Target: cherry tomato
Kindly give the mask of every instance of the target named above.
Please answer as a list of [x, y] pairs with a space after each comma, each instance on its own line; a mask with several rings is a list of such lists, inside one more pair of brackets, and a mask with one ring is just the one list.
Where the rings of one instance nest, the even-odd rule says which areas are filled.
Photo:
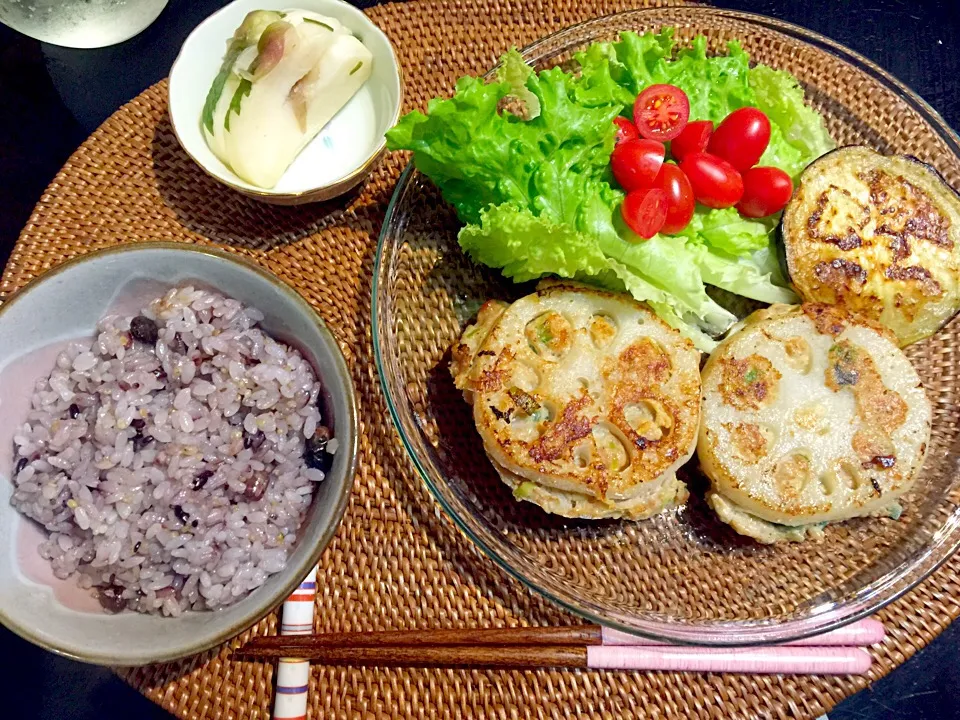
[[713, 133], [708, 146], [709, 152], [727, 161], [738, 170], [742, 172], [756, 165], [769, 143], [771, 130], [769, 119], [761, 110], [751, 107], [744, 107], [730, 113], [720, 124]]
[[709, 208], [724, 208], [733, 206], [740, 201], [744, 191], [743, 181], [739, 172], [728, 162], [708, 153], [691, 153], [681, 161], [679, 167], [687, 176], [692, 186], [696, 200]]
[[663, 191], [667, 200], [667, 214], [665, 222], [660, 231], [667, 234], [675, 234], [683, 230], [689, 223], [693, 216], [695, 208], [694, 192], [689, 180], [682, 170], [675, 164], [669, 163], [663, 165], [654, 182], [653, 187]]
[[752, 168], [746, 171], [742, 177], [744, 189], [742, 198], [736, 206], [741, 215], [751, 218], [760, 218], [776, 213], [783, 209], [792, 196], [793, 186], [790, 176], [779, 168], [762, 166]]
[[649, 239], [661, 230], [666, 220], [668, 211], [668, 202], [665, 193], [661, 190], [653, 188], [645, 188], [628, 193], [621, 206], [621, 213], [625, 222], [631, 230], [642, 238]]
[[679, 135], [671, 141], [671, 152], [674, 158], [678, 161], [692, 152], [706, 152], [713, 130], [713, 122], [708, 120], [689, 122]]
[[634, 105], [634, 122], [640, 135], [646, 138], [665, 142], [678, 136], [687, 124], [690, 109], [689, 100], [683, 90], [673, 85], [660, 84], [648, 87], [639, 95]]
[[618, 145], [625, 141], [639, 139], [638, 131], [631, 121], [619, 115], [613, 122], [617, 128], [615, 144]]
[[611, 169], [617, 181], [627, 192], [650, 186], [663, 165], [665, 154], [665, 148], [663, 144], [656, 141], [644, 139], [637, 139], [624, 142], [616, 146], [611, 155]]

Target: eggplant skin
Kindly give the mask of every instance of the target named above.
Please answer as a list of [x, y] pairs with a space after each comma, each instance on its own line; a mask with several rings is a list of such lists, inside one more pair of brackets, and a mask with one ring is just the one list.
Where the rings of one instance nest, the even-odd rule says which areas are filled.
[[841, 305], [872, 318], [891, 329], [902, 347], [933, 335], [960, 310], [960, 197], [933, 168], [911, 156], [884, 156], [865, 146], [846, 146], [825, 154], [805, 169], [781, 219], [778, 249], [784, 270], [803, 301]]

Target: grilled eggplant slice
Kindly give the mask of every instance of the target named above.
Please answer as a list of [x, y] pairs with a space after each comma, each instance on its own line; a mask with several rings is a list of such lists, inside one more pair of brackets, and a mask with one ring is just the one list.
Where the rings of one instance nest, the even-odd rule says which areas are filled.
[[873, 318], [892, 330], [902, 347], [932, 335], [960, 310], [960, 198], [934, 169], [909, 156], [884, 156], [867, 147], [847, 146], [826, 154], [803, 171], [795, 193], [783, 214], [780, 231], [780, 248], [786, 272], [803, 301], [842, 305]]

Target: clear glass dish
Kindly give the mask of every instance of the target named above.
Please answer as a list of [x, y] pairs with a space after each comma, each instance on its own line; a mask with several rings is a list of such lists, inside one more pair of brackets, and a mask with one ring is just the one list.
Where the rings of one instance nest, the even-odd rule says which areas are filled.
[[[954, 321], [934, 337], [908, 349], [935, 406], [933, 436], [924, 472], [905, 501], [902, 519], [865, 518], [829, 527], [823, 541], [767, 547], [742, 538], [714, 519], [702, 499], [705, 482], [691, 462], [685, 469], [691, 497], [685, 508], [642, 522], [580, 522], [546, 514], [534, 505], [515, 501], [487, 461], [467, 405], [453, 385], [448, 369], [449, 348], [485, 299], [514, 299], [528, 291], [469, 261], [455, 242], [460, 223], [431, 183], [409, 166], [397, 185], [379, 241], [373, 285], [373, 336], [377, 364], [389, 409], [409, 456], [444, 510], [479, 548], [511, 575], [558, 604], [590, 620], [657, 639], [708, 645], [741, 645], [782, 642], [823, 632], [870, 614], [901, 595], [936, 569], [960, 545], [960, 480], [957, 473], [958, 345], [960, 322]], [[728, 41], [737, 38], [754, 61], [790, 71], [802, 82], [809, 102], [823, 114], [838, 145], [864, 143], [886, 153], [909, 153], [933, 165], [954, 188], [960, 187], [960, 139], [920, 97], [869, 61], [815, 33], [758, 15], [698, 7], [640, 10], [604, 17], [562, 31], [528, 46], [522, 53], [540, 69], [569, 61], [574, 52], [595, 41], [612, 39], [622, 30], [646, 31], [674, 25], [680, 45], [704, 33], [713, 52], [723, 52]]]

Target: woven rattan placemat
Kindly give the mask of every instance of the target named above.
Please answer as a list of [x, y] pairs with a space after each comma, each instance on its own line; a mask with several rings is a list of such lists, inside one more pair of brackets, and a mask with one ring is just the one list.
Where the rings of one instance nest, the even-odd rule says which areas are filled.
[[[45, 192], [19, 240], [0, 283], [0, 298], [5, 298], [35, 276], [79, 253], [123, 242], [166, 240], [218, 244], [256, 260], [297, 288], [337, 334], [351, 366], [361, 403], [360, 468], [345, 521], [320, 562], [317, 631], [563, 623], [578, 622], [499, 572], [440, 513], [403, 452], [387, 414], [375, 372], [370, 337], [370, 297], [374, 250], [385, 210], [405, 158], [390, 155], [361, 190], [337, 201], [300, 208], [276, 208], [243, 198], [206, 177], [178, 147], [166, 115], [166, 84], [161, 82], [119, 110], [78, 149]], [[876, 661], [869, 677], [844, 678], [565, 671], [508, 672], [425, 669], [314, 668], [308, 717], [532, 717], [813, 718], [894, 668], [935, 637], [960, 611], [960, 558], [955, 558], [917, 589], [879, 614], [888, 629], [888, 641], [872, 651]], [[484, 72], [510, 44], [520, 45], [584, 19], [638, 6], [621, 0], [427, 0], [372, 8], [368, 14], [388, 33], [397, 50], [406, 80], [406, 109], [423, 106], [431, 96], [449, 93], [459, 75]], [[144, 694], [181, 718], [270, 718], [273, 666], [230, 661], [226, 648], [177, 663], [123, 671], [123, 676]], [[277, 616], [270, 616], [242, 637], [276, 632]]]

